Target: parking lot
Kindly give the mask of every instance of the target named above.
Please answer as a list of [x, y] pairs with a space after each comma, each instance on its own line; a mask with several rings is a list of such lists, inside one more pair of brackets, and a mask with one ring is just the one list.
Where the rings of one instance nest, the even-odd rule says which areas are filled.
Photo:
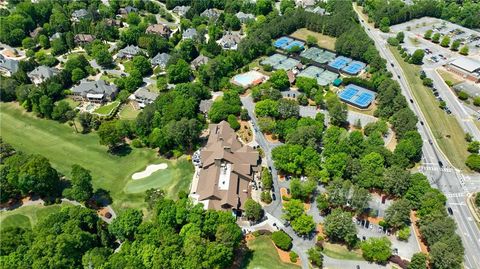
[[[480, 55], [480, 32], [457, 25], [440, 19], [428, 17], [424, 17], [422, 18], [413, 20], [397, 25], [391, 26], [391, 30], [394, 32], [402, 31], [411, 33], [417, 37], [422, 39], [427, 30], [432, 30], [433, 34], [438, 33], [441, 35], [440, 40], [445, 36], [449, 36], [452, 42], [458, 39], [461, 43], [460, 47], [467, 45], [469, 48], [469, 55]], [[439, 44], [434, 44], [432, 41], [430, 48], [440, 46]], [[437, 53], [434, 50], [433, 54]]]

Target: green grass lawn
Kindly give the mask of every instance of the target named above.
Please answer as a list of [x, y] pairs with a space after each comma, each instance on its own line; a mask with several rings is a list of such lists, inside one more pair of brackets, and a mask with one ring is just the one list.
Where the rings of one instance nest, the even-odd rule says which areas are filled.
[[465, 162], [468, 155], [467, 148], [467, 144], [464, 138], [465, 135], [459, 123], [453, 115], [447, 115], [444, 111], [439, 108], [439, 104], [431, 90], [424, 86], [419, 76], [420, 66], [418, 66], [406, 63], [401, 57], [397, 49], [391, 46], [390, 49], [397, 60], [400, 64], [404, 72], [411, 89], [423, 113], [424, 114], [434, 136], [441, 149], [453, 165], [459, 169], [467, 169]]
[[[132, 181], [131, 176], [134, 172], [142, 171], [147, 165], [162, 163], [167, 160], [159, 158], [154, 150], [145, 148], [140, 149], [132, 148], [131, 152], [125, 156], [113, 155], [107, 152], [107, 147], [99, 145], [99, 137], [95, 134], [76, 134], [74, 129], [64, 124], [60, 124], [54, 121], [36, 118], [31, 113], [27, 113], [15, 103], [0, 103], [1, 135], [6, 142], [11, 144], [17, 149], [29, 153], [42, 155], [49, 159], [53, 167], [65, 175], [69, 175], [72, 164], [79, 164], [92, 172], [94, 188], [102, 188], [109, 191], [113, 199], [113, 206], [116, 210], [126, 207], [141, 208], [145, 206], [143, 193], [126, 193], [124, 189], [128, 182]], [[176, 169], [185, 169], [184, 173], [172, 173], [173, 177], [169, 179], [171, 183], [163, 183], [167, 186], [178, 186], [169, 188], [174, 191], [182, 186], [188, 186], [193, 175], [192, 165], [177, 165]], [[189, 182], [172, 183], [188, 178], [186, 174], [190, 175]], [[177, 194], [168, 194], [173, 197]], [[167, 172], [169, 168], [162, 171]]]
[[101, 75], [100, 79], [104, 80], [110, 83], [113, 83], [115, 79], [119, 78], [118, 76], [114, 76], [114, 75], [109, 74], [107, 75]]
[[110, 115], [115, 108], [119, 105], [120, 105], [120, 103], [119, 101], [115, 101], [105, 105], [104, 105], [96, 109], [94, 112], [95, 113], [102, 115]]
[[133, 67], [133, 61], [129, 60], [127, 60], [123, 62], [123, 64], [125, 68], [125, 72], [130, 73]]
[[328, 243], [324, 243], [324, 250], [322, 251], [324, 255], [328, 256], [335, 259], [348, 260], [364, 260], [363, 258], [360, 250], [350, 250], [346, 247], [342, 245]]
[[121, 119], [132, 120], [134, 120], [140, 112], [140, 110], [135, 110], [131, 104], [127, 104], [123, 106], [123, 107], [119, 113], [120, 114], [118, 114]]
[[328, 49], [333, 51], [335, 50], [335, 46], [336, 38], [321, 34], [321, 33], [314, 32], [309, 30], [305, 28], [301, 28], [292, 33], [291, 36], [300, 39], [307, 41], [306, 40], [309, 35], [317, 38], [317, 44], [319, 47]]
[[275, 248], [273, 243], [269, 236], [260, 236], [248, 242], [247, 245], [251, 252], [247, 252], [246, 256], [241, 264], [240, 268], [245, 269], [268, 269], [272, 268], [279, 269], [297, 269], [301, 267], [291, 264], [283, 263], [280, 259], [279, 255]]
[[2, 230], [8, 227], [15, 227], [30, 228], [43, 218], [52, 213], [57, 212], [63, 207], [74, 206], [69, 203], [64, 203], [60, 204], [56, 204], [47, 206], [39, 205], [32, 205], [21, 207], [17, 209], [10, 211], [0, 211], [0, 226]]
[[[164, 170], [158, 170], [148, 177], [129, 181], [125, 187], [125, 193], [142, 193], [151, 188], [159, 188], [165, 190], [168, 197], [175, 199], [180, 190], [188, 193], [189, 187], [191, 182], [194, 169], [190, 162], [184, 158], [177, 161], [169, 161], [165, 160], [164, 162], [167, 163], [169, 168]], [[174, 179], [180, 179], [178, 180], [172, 180]]]
[[80, 102], [78, 101], [76, 101], [71, 98], [67, 98], [69, 97], [63, 99], [60, 101], [65, 101], [69, 104], [71, 108], [75, 108], [80, 105]]

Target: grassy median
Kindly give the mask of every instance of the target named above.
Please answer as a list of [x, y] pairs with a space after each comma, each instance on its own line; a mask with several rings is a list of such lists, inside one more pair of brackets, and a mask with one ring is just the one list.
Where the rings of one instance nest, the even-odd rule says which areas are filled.
[[389, 47], [391, 51], [403, 70], [411, 90], [419, 106], [422, 111], [435, 138], [442, 151], [454, 166], [459, 169], [466, 170], [465, 161], [468, 155], [467, 148], [467, 143], [464, 138], [465, 134], [459, 123], [453, 115], [447, 115], [443, 110], [439, 108], [439, 103], [431, 90], [423, 85], [419, 75], [421, 68], [420, 66], [409, 64], [405, 62], [398, 51], [395, 47]]

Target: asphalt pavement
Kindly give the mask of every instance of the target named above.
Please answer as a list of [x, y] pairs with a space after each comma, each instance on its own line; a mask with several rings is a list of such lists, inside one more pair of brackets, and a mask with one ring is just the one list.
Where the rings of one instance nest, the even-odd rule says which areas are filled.
[[[432, 186], [441, 190], [448, 197], [447, 206], [460, 205], [452, 207], [453, 211], [453, 217], [457, 224], [458, 228], [457, 232], [461, 237], [465, 249], [464, 266], [468, 269], [480, 268], [480, 260], [478, 256], [480, 252], [480, 231], [474, 222], [470, 211], [467, 206], [460, 206], [465, 203], [467, 190], [465, 183], [461, 176], [457, 173], [454, 174], [445, 172], [441, 169], [435, 169], [425, 173], [428, 177]], [[418, 124], [417, 127], [424, 141], [423, 150], [423, 162], [433, 166], [437, 164], [439, 168], [447, 168], [456, 169], [450, 163], [438, 146], [427, 123], [423, 114], [415, 101], [413, 104], [409, 103], [410, 107], [420, 120], [424, 121], [425, 125]], [[365, 28], [367, 33], [374, 42], [381, 56], [386, 59], [388, 63], [394, 63], [395, 68], [388, 64], [387, 67], [394, 75], [394, 79], [398, 81], [402, 89], [402, 93], [409, 99], [415, 99], [401, 69], [397, 68], [399, 64], [389, 50], [385, 48], [385, 40], [381, 38], [378, 30], [372, 28], [361, 19], [361, 24]], [[460, 193], [464, 195], [451, 195]], [[432, 144], [427, 142], [432, 140]]]

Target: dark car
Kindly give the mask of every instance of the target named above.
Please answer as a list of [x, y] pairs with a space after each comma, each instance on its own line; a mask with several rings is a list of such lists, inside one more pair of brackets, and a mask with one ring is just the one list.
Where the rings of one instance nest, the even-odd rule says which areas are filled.
[[394, 67], [394, 64], [392, 63], [389, 64], [393, 67]]
[[360, 269], [360, 266], [358, 265], [357, 264], [356, 269]]
[[290, 195], [290, 189], [288, 187], [286, 190], [288, 195]]
[[400, 80], [400, 75], [398, 75], [397, 76]]
[[275, 202], [276, 198], [276, 196], [273, 192], [272, 196], [272, 200], [274, 200]]
[[453, 211], [451, 207], [448, 207], [448, 213], [451, 215], [453, 215]]
[[369, 228], [370, 224], [371, 223], [367, 220], [364, 227], [367, 228]]
[[438, 162], [439, 166], [442, 167], [443, 167], [443, 162], [439, 161]]
[[423, 127], [424, 126], [424, 122], [422, 121], [420, 121], [420, 123]]
[[409, 99], [410, 103], [414, 104], [413, 103], [413, 100], [411, 99]]

